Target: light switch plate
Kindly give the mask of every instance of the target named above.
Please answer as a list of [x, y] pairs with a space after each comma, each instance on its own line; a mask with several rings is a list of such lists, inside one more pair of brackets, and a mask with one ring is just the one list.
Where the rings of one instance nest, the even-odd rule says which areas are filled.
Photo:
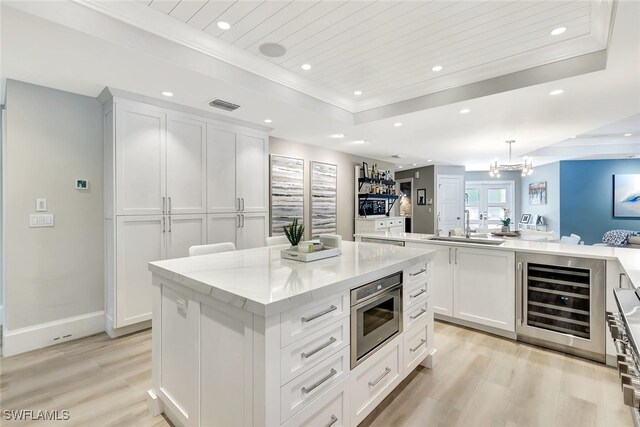
[[46, 212], [47, 210], [47, 199], [45, 198], [37, 198], [36, 201], [36, 211], [39, 212]]
[[88, 180], [84, 179], [76, 179], [75, 184], [75, 188], [79, 190], [87, 190], [88, 188]]
[[29, 227], [33, 228], [36, 227], [54, 227], [54, 215], [50, 213], [46, 214], [29, 214]]

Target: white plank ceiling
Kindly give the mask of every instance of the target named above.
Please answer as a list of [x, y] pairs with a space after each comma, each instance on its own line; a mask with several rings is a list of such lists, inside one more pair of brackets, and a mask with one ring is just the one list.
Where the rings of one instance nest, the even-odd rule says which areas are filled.
[[[145, 4], [210, 35], [300, 75], [314, 83], [335, 93], [352, 97], [355, 90], [363, 91], [362, 98], [383, 96], [398, 90], [424, 85], [447, 76], [483, 69], [511, 57], [536, 53], [573, 38], [589, 35], [592, 27], [592, 3], [588, 1], [467, 1], [382, 1], [360, 0], [351, 1], [277, 0], [254, 1], [250, 0], [146, 0]], [[279, 43], [287, 49], [286, 55], [278, 58], [270, 58], [258, 53], [262, 43]], [[552, 37], [549, 32], [560, 25], [569, 28], [564, 34]], [[228, 22], [232, 27], [225, 31], [218, 28], [218, 21]], [[311, 70], [303, 71], [300, 66], [306, 63], [312, 66]], [[444, 68], [439, 73], [431, 70], [437, 64]]]

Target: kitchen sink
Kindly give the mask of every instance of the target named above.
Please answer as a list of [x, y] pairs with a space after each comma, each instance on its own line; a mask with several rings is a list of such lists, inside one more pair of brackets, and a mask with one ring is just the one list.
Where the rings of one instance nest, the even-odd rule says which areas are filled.
[[505, 242], [503, 239], [484, 237], [477, 237], [473, 236], [468, 238], [463, 236], [434, 236], [428, 240], [438, 241], [442, 241], [460, 243], [468, 243], [490, 245], [499, 245]]

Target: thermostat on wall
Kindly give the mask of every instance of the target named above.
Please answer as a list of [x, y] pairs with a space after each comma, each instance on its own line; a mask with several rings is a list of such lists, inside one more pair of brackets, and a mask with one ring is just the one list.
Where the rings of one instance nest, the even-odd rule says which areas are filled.
[[75, 188], [79, 190], [84, 190], [88, 189], [88, 181], [84, 179], [77, 179], [75, 183]]

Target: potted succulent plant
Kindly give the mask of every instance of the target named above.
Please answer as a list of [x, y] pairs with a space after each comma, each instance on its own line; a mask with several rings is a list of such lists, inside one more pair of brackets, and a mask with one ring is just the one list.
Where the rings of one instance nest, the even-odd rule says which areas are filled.
[[304, 236], [304, 232], [305, 228], [303, 224], [298, 224], [298, 220], [299, 219], [295, 218], [290, 225], [286, 225], [283, 227], [285, 235], [291, 244], [291, 248], [292, 250], [297, 248], [297, 246]]

